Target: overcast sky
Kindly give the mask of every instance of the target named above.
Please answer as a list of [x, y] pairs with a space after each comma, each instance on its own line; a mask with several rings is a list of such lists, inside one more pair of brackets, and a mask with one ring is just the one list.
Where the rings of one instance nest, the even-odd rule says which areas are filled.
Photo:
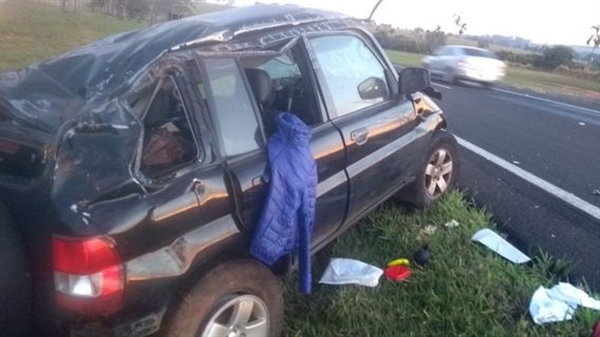
[[[433, 0], [384, 0], [372, 18], [378, 23], [389, 23], [396, 27], [434, 29], [440, 24], [446, 32], [456, 32], [451, 18], [454, 13], [462, 13], [464, 20], [468, 25], [467, 34], [480, 35], [488, 34], [515, 35], [531, 40], [536, 43], [580, 45], [585, 45], [586, 40], [592, 33], [590, 26], [600, 24], [600, 0]], [[284, 3], [338, 11], [360, 18], [366, 18], [377, 0], [261, 0], [265, 3]], [[236, 4], [244, 5], [254, 4], [257, 0], [236, 0]]]

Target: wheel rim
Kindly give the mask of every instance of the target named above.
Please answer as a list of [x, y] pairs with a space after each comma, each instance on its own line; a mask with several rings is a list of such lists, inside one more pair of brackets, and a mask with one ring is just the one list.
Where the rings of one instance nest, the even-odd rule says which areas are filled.
[[239, 295], [222, 305], [210, 318], [204, 329], [199, 336], [204, 337], [241, 337], [268, 336], [269, 332], [269, 318], [266, 304], [259, 298], [253, 295]]
[[426, 166], [425, 173], [425, 189], [428, 196], [433, 199], [438, 198], [447, 191], [452, 178], [453, 178], [453, 160], [450, 152], [443, 148], [440, 148], [432, 154]]

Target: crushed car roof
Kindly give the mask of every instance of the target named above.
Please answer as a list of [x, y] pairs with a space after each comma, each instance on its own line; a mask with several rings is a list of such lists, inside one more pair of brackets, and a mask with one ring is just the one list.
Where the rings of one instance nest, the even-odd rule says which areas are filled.
[[[141, 70], [145, 68], [165, 52], [197, 45], [232, 41], [240, 35], [305, 24], [348, 18], [340, 13], [291, 6], [261, 5], [237, 8], [157, 24], [129, 32], [110, 36], [57, 57], [28, 67], [22, 70], [0, 74], [0, 104], [8, 106], [22, 118], [40, 122], [54, 129], [61, 125], [69, 116], [64, 109], [79, 109], [88, 102], [98, 99], [105, 99], [110, 93], [128, 83]], [[53, 116], [47, 114], [52, 110], [59, 113]]]

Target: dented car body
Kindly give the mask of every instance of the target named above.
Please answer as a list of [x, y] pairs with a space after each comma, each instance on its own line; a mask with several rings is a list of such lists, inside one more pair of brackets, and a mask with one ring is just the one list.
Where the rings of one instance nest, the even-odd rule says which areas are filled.
[[[182, 297], [189, 287], [224, 261], [248, 258], [248, 244], [269, 180], [265, 150], [275, 114], [284, 110], [296, 113], [314, 130], [310, 146], [318, 167], [319, 178], [313, 247], [315, 252], [402, 188], [434, 173], [424, 171], [437, 136], [446, 127], [442, 112], [426, 95], [412, 91], [403, 92], [399, 76], [375, 40], [353, 20], [336, 13], [295, 7], [258, 5], [163, 23], [107, 38], [28, 68], [0, 75], [0, 203], [4, 204], [24, 246], [32, 298], [28, 311], [36, 335], [69, 335], [144, 336], [157, 333], [169, 335]], [[433, 201], [453, 184], [455, 171], [441, 172], [452, 165], [436, 156], [441, 165], [434, 179], [448, 179], [430, 189]], [[71, 260], [78, 254], [102, 254], [97, 263]], [[345, 75], [336, 66], [347, 61], [357, 70]], [[199, 335], [212, 320], [202, 319]], [[278, 329], [268, 326], [270, 336]]]

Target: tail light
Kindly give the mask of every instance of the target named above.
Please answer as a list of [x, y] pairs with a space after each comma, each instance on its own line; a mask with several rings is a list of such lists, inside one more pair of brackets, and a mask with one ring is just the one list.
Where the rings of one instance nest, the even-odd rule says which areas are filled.
[[88, 316], [104, 316], [115, 312], [121, 307], [125, 281], [122, 261], [115, 249], [113, 242], [104, 237], [97, 237], [81, 239], [74, 239], [54, 236], [53, 241], [53, 262], [56, 299], [57, 305], [67, 310]]

